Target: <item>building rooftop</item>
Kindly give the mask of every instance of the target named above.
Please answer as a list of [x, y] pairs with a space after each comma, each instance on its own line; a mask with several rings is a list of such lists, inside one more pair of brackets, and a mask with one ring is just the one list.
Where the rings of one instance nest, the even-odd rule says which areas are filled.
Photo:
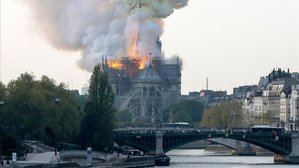
[[155, 70], [152, 65], [152, 63], [150, 63], [146, 68], [139, 73], [138, 74], [134, 80], [132, 81], [137, 82], [162, 82], [162, 80], [158, 74]]

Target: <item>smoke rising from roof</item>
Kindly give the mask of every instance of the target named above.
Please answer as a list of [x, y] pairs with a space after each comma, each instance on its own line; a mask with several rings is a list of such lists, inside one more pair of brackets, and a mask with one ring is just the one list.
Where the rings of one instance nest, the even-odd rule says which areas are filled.
[[106, 56], [113, 59], [125, 56], [133, 57], [137, 55], [140, 57], [147, 56], [150, 52], [155, 57], [162, 57], [163, 55], [157, 45], [157, 41], [163, 33], [163, 19], [172, 14], [175, 9], [179, 9], [187, 5], [188, 0], [26, 0], [32, 9], [34, 18], [38, 26], [46, 36], [51, 45], [58, 49], [77, 51], [81, 51], [82, 56], [78, 63], [81, 68], [91, 71], [96, 64], [102, 61], [102, 56]]

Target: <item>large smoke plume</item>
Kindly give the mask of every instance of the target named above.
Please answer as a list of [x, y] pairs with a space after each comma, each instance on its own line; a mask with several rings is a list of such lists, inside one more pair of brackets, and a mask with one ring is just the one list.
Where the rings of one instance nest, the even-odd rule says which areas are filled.
[[51, 44], [58, 49], [81, 51], [83, 57], [78, 61], [78, 65], [82, 68], [91, 71], [96, 63], [101, 62], [103, 56], [113, 59], [125, 56], [134, 57], [142, 57], [146, 56], [150, 53], [155, 57], [159, 57], [164, 56], [157, 45], [157, 41], [163, 33], [163, 19], [173, 13], [175, 9], [181, 8], [187, 5], [188, 0], [26, 0], [32, 9], [34, 18], [37, 24], [41, 29]]

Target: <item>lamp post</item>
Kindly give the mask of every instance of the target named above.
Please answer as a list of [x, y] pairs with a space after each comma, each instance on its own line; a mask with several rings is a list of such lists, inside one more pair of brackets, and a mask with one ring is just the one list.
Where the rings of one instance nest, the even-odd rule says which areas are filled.
[[[0, 123], [1, 124], [0, 127], [0, 165], [2, 165], [2, 158], [1, 154], [2, 144], [2, 123]], [[4, 101], [0, 101], [0, 118], [3, 118], [1, 117], [2, 109], [3, 104], [4, 106]]]
[[236, 115], [236, 114], [237, 113], [233, 112], [233, 128], [236, 128], [236, 117], [235, 119]]
[[57, 155], [57, 147], [56, 136], [57, 136], [56, 133], [57, 135], [56, 128], [56, 117], [59, 103], [60, 99], [59, 98], [55, 98], [54, 103], [55, 101], [55, 106], [54, 121], [54, 143], [55, 155]]
[[227, 130], [227, 116], [225, 116], [225, 127]]
[[211, 118], [212, 117], [208, 116], [209, 127], [209, 131], [211, 131], [211, 127], [210, 122], [211, 122]]
[[291, 127], [290, 125], [291, 129], [291, 132], [295, 131], [294, 130], [294, 120], [292, 116], [290, 123], [291, 123]]

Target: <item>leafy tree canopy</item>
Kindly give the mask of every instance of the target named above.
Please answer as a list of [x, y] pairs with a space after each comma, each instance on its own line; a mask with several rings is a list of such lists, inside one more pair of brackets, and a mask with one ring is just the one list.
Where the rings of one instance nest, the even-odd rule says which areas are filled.
[[[172, 118], [173, 120], [173, 122], [187, 122], [192, 124], [193, 123], [197, 123], [201, 120], [202, 114], [204, 110], [204, 104], [201, 102], [194, 100], [187, 100], [176, 104], [168, 108], [163, 111], [163, 121], [165, 122], [169, 122], [169, 119]], [[173, 116], [171, 118], [171, 112]]]
[[237, 102], [233, 101], [234, 102], [222, 102], [205, 110], [203, 116], [202, 120], [201, 125], [205, 127], [243, 127], [243, 123], [242, 122], [244, 117], [241, 104]]
[[[65, 141], [70, 142], [80, 133], [80, 125], [82, 117], [82, 112], [77, 109], [78, 105], [73, 96], [66, 88], [64, 84], [56, 85], [54, 80], [49, 78], [46, 76], [42, 76], [40, 80], [36, 80], [34, 76], [27, 73], [22, 74], [15, 80], [10, 81], [7, 86], [5, 93], [5, 104], [3, 105], [0, 120], [1, 126], [5, 134], [18, 140], [27, 139], [34, 139], [43, 140], [51, 145], [53, 142], [53, 135], [55, 116], [56, 113], [56, 136], [58, 141]], [[0, 83], [0, 96], [3, 96], [3, 85]], [[54, 99], [60, 98], [59, 104], [55, 104]]]
[[85, 147], [89, 146], [93, 147], [93, 149], [102, 151], [109, 148], [113, 148], [113, 135], [112, 133], [115, 126], [115, 117], [114, 119], [115, 109], [113, 108], [114, 100], [114, 94], [109, 82], [108, 78], [108, 74], [101, 70], [98, 64], [94, 69], [92, 75], [90, 79], [89, 96], [86, 104], [84, 110], [86, 113], [83, 123], [83, 126], [81, 132], [81, 144]]
[[124, 110], [122, 111], [118, 111], [116, 114], [116, 118], [119, 123], [126, 122], [131, 122], [132, 120], [132, 115], [128, 110]]
[[6, 93], [6, 89], [5, 85], [1, 82], [0, 83], [0, 101], [4, 101]]
[[259, 124], [266, 125], [272, 125], [274, 123], [275, 119], [275, 114], [273, 112], [269, 111], [265, 111], [261, 113], [260, 112], [259, 116], [255, 117], [254, 120], [254, 124], [258, 124], [259, 126]]

